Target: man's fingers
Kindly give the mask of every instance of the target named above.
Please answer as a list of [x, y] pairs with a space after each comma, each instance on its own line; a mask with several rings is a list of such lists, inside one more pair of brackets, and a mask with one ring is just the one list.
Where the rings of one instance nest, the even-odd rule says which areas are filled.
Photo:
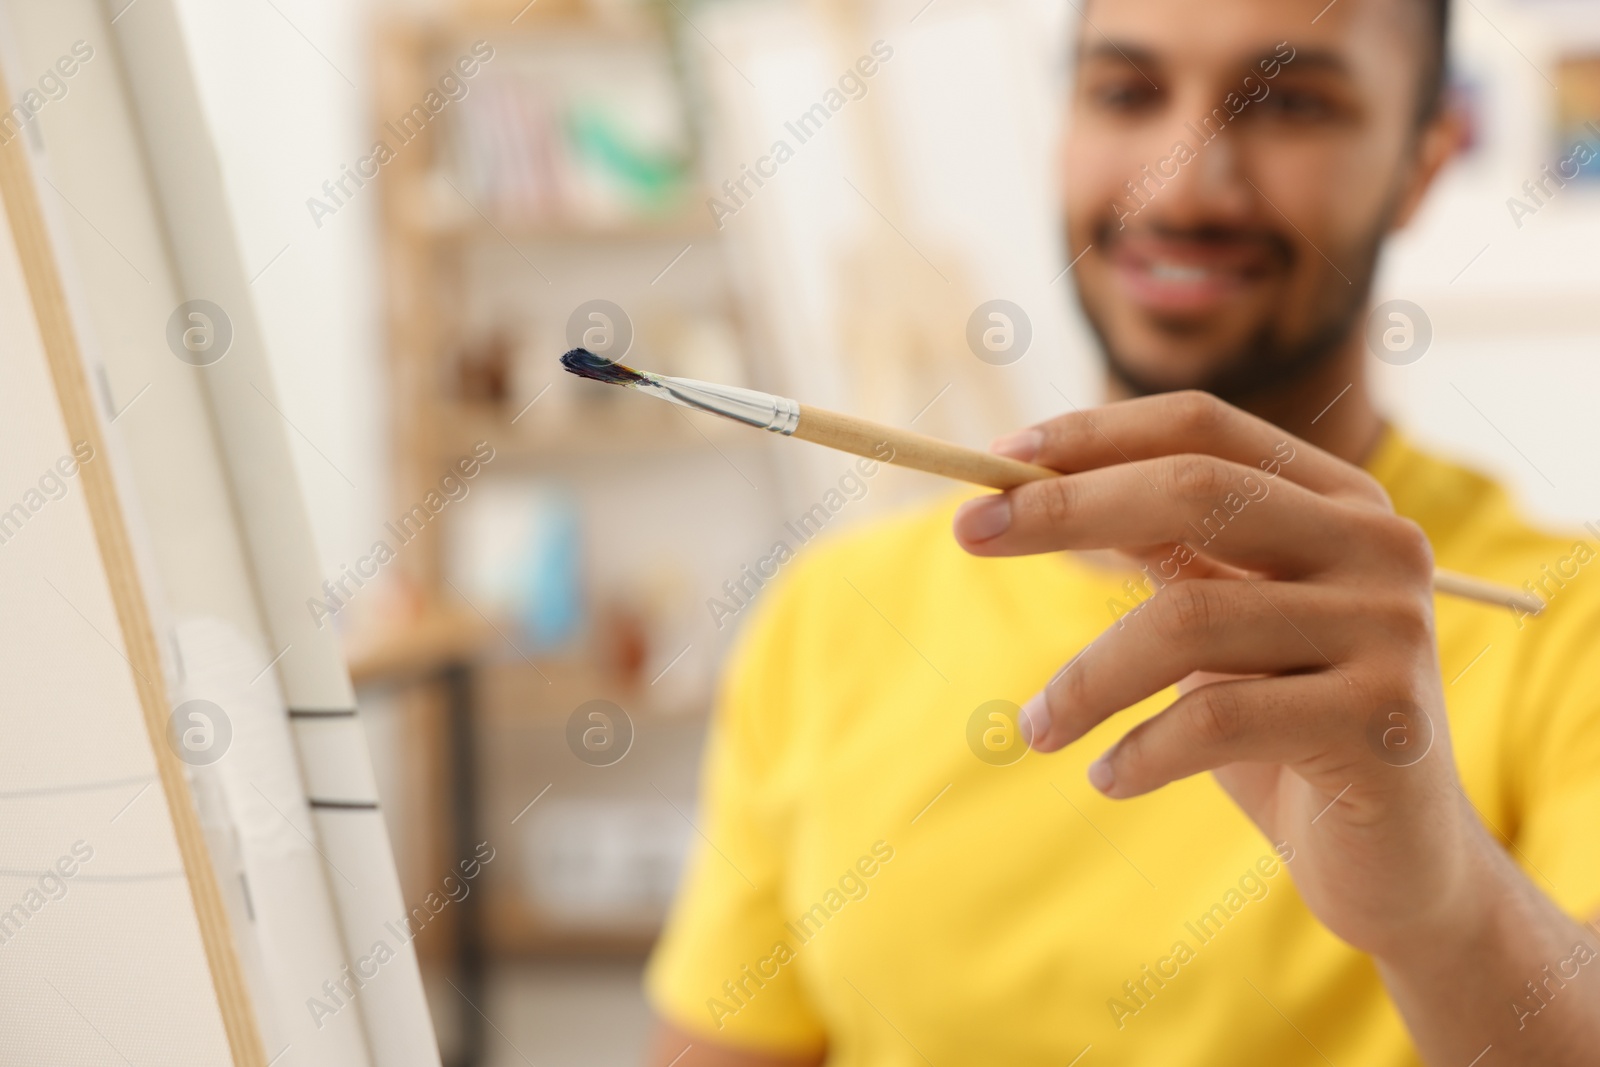
[[1031, 554], [1051, 551], [1133, 547], [1168, 542], [1187, 547], [1154, 570], [1162, 580], [1174, 580], [1191, 557], [1201, 554], [1247, 570], [1283, 576], [1313, 574], [1346, 565], [1378, 563], [1393, 557], [1381, 531], [1404, 522], [1374, 508], [1349, 507], [1287, 480], [1264, 481], [1258, 471], [1204, 454], [1179, 454], [1030, 483], [1004, 493], [967, 502], [956, 514], [953, 531], [966, 550], [984, 556]]
[[1309, 674], [1217, 682], [1189, 692], [1160, 713], [1135, 727], [1089, 768], [1090, 781], [1107, 796], [1120, 799], [1144, 794], [1183, 778], [1236, 763], [1274, 763], [1313, 768], [1324, 775], [1355, 764], [1349, 744], [1357, 728], [1344, 713], [1352, 703], [1351, 689], [1337, 673], [1326, 671]]
[[1361, 470], [1259, 418], [1203, 392], [1185, 391], [1120, 401], [1097, 408], [1071, 412], [995, 441], [994, 450], [1063, 472], [1077, 472], [1181, 453], [1205, 453], [1247, 467], [1260, 474], [1284, 477], [1312, 491], [1390, 510], [1387, 495], [1373, 478]]
[[[1148, 568], [1149, 573], [1155, 573], [1157, 567], [1168, 566], [1180, 553], [1180, 547], [1177, 543], [1169, 542], [1164, 544], [1115, 550], [1126, 570], [1126, 562], [1131, 560], [1135, 567]], [[1241, 578], [1247, 572], [1200, 556], [1183, 565], [1179, 577], [1183, 580], [1193, 580], [1211, 578]]]
[[1025, 705], [1032, 747], [1048, 753], [1073, 742], [1110, 716], [1177, 683], [1197, 671], [1235, 675], [1271, 674], [1312, 669], [1336, 670], [1361, 640], [1382, 639], [1382, 617], [1356, 623], [1366, 599], [1349, 590], [1265, 581], [1199, 580], [1169, 585], [1109, 628]]

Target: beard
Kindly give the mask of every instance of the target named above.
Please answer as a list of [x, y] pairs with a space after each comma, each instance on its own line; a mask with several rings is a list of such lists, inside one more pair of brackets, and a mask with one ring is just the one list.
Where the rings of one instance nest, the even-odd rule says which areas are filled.
[[[1076, 287], [1079, 305], [1100, 346], [1107, 372], [1132, 396], [1144, 396], [1190, 388], [1206, 391], [1236, 406], [1247, 407], [1253, 398], [1271, 393], [1309, 378], [1335, 357], [1360, 325], [1375, 275], [1379, 253], [1393, 214], [1391, 203], [1366, 233], [1346, 246], [1335, 259], [1345, 267], [1335, 269], [1322, 288], [1329, 296], [1313, 309], [1310, 322], [1297, 328], [1283, 311], [1265, 316], [1244, 342], [1206, 362], [1193, 376], [1185, 375], [1182, 381], [1160, 380], [1144, 372], [1110, 333], [1103, 308], [1084, 289], [1080, 275]], [[1276, 270], [1290, 276], [1301, 253], [1286, 238], [1273, 233], [1248, 234], [1208, 227], [1184, 231], [1168, 230], [1168, 234], [1204, 242], [1251, 240], [1267, 245]], [[1096, 225], [1095, 246], [1109, 250], [1118, 239], [1109, 219]], [[1174, 324], [1168, 332], [1181, 337], [1184, 327]]]

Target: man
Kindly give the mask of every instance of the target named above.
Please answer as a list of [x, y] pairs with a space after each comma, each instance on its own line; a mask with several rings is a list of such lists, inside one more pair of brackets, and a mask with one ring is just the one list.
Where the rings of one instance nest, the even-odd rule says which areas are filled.
[[[908, 517], [807, 553], [761, 607], [728, 680], [706, 767], [704, 837], [648, 980], [662, 1023], [651, 1057], [656, 1065], [1358, 1065], [1581, 1064], [1600, 1054], [1600, 904], [1599, 579], [1588, 576], [1593, 544], [1534, 533], [1486, 479], [1421, 453], [1384, 424], [1365, 385], [1367, 299], [1381, 240], [1409, 219], [1458, 140], [1441, 99], [1445, 10], [1437, 0], [1096, 0], [1087, 8], [1063, 163], [1067, 233], [1080, 302], [1103, 345], [1116, 403], [1011, 434], [996, 450], [1073, 474]], [[1434, 563], [1542, 592], [1540, 617], [1432, 596]]]

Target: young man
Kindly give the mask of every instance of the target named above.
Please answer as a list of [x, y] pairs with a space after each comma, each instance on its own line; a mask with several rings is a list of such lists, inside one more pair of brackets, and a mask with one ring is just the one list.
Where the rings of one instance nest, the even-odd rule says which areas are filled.
[[[1384, 424], [1363, 381], [1369, 288], [1382, 239], [1410, 218], [1456, 141], [1441, 105], [1444, 0], [1095, 0], [1087, 6], [1063, 167], [1068, 239], [1080, 301], [1103, 346], [1116, 404], [1064, 416], [996, 441], [996, 450], [1073, 474], [892, 522], [804, 555], [750, 625], [714, 726], [699, 849], [648, 980], [662, 1022], [655, 1064], [1010, 1065], [1579, 1065], [1600, 1051], [1600, 887], [1600, 581], [1593, 543], [1533, 532], [1486, 479], [1420, 452]], [[1432, 595], [1434, 563], [1540, 592], [1549, 604], [1539, 618]]]

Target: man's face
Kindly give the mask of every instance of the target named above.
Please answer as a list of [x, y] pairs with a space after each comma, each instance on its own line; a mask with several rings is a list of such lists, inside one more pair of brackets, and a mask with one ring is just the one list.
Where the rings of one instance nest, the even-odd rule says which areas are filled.
[[1339, 347], [1364, 309], [1381, 239], [1413, 202], [1418, 170], [1416, 118], [1428, 30], [1426, 10], [1414, 0], [1256, 0], [1096, 0], [1085, 9], [1063, 166], [1069, 258], [1089, 248], [1073, 271], [1082, 305], [1117, 378], [1134, 393], [1201, 387], [1235, 400], [1297, 376]]

